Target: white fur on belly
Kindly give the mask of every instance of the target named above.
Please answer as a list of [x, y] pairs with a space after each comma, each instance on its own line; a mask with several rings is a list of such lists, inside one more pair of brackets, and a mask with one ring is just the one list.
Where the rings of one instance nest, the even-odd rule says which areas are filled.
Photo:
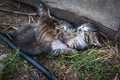
[[80, 45], [81, 49], [83, 49], [87, 47], [88, 46], [84, 39], [85, 35], [84, 36], [84, 32], [80, 33], [82, 34], [78, 34], [76, 38]]

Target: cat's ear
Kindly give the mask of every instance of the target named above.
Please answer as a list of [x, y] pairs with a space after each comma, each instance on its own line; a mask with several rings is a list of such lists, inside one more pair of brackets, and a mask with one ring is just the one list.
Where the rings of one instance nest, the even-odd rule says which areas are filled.
[[42, 12], [44, 13], [40, 16], [46, 16], [51, 17], [49, 8], [47, 8]]
[[47, 5], [40, 0], [38, 2], [37, 11], [39, 16], [42, 16], [40, 18], [47, 16], [48, 17], [52, 17], [50, 15], [50, 11]]
[[101, 47], [102, 46], [97, 37], [96, 32], [95, 34], [93, 42], [93, 45], [99, 47]]
[[39, 19], [41, 20], [42, 19], [48, 17], [46, 18], [50, 17], [49, 18], [51, 17], [49, 8], [46, 8], [43, 12]]
[[41, 23], [49, 19], [50, 18], [51, 18], [50, 12], [49, 8], [46, 8], [43, 12], [41, 16], [39, 17], [38, 22], [39, 23]]

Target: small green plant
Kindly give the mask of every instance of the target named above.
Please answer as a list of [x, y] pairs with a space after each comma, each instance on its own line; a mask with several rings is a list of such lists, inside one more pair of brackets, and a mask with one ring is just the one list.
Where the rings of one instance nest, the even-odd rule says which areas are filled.
[[103, 65], [102, 61], [104, 60], [100, 59], [99, 58], [99, 57], [97, 53], [95, 52], [98, 51], [96, 48], [91, 48], [84, 52], [80, 52], [79, 54], [64, 56], [66, 55], [63, 55], [58, 58], [59, 60], [58, 64], [60, 65], [58, 66], [69, 64], [70, 68], [76, 73], [77, 73], [78, 76], [80, 80], [92, 80], [90, 79], [99, 80], [109, 80], [110, 77], [115, 75], [116, 74], [120, 72], [120, 65], [118, 64], [117, 64], [113, 66], [108, 64], [109, 63], [104, 63]]
[[[50, 70], [56, 73], [57, 76], [61, 79], [65, 80], [69, 80], [70, 79], [66, 79], [69, 74], [75, 75], [81, 80], [112, 80], [115, 76], [115, 75], [120, 73], [120, 64], [119, 60], [116, 59], [120, 57], [119, 56], [117, 57], [116, 50], [113, 50], [109, 45], [106, 49], [106, 46], [105, 48], [97, 49], [93, 47], [89, 49], [84, 51], [80, 51], [79, 54], [66, 55], [62, 55], [57, 57], [55, 57], [48, 55], [44, 55], [40, 54], [33, 57], [33, 58], [39, 62], [45, 67], [49, 70]], [[15, 54], [9, 54], [7, 58], [6, 57], [4, 61], [5, 67], [2, 74], [4, 76], [4, 80], [6, 78], [12, 79], [12, 77], [20, 74], [29, 69], [30, 69], [31, 66], [27, 64], [26, 63], [19, 55], [17, 50]], [[30, 78], [28, 79], [30, 80]]]
[[[3, 62], [4, 66], [3, 72], [0, 74], [2, 74], [2, 78], [0, 79], [6, 79], [4, 80], [8, 79], [12, 79], [13, 76], [11, 75], [16, 75], [19, 74], [25, 70], [25, 64], [24, 59], [23, 61], [19, 54], [19, 50], [18, 50], [14, 53], [16, 54], [10, 53], [8, 54], [6, 58], [5, 58]], [[18, 74], [16, 74], [16, 73], [17, 73]], [[3, 78], [3, 76], [4, 76], [4, 77]]]

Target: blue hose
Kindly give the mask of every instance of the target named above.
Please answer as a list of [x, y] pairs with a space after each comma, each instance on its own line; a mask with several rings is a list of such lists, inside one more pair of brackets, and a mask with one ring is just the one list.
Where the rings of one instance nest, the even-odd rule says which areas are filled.
[[[50, 80], [58, 80], [58, 78], [51, 72], [50, 72], [40, 64], [38, 63], [33, 59], [31, 57], [20, 51], [19, 54], [26, 60], [30, 63], [36, 68], [40, 71]], [[0, 39], [10, 46], [12, 49], [16, 51], [17, 49], [17, 47], [9, 40], [2, 34], [0, 32]]]

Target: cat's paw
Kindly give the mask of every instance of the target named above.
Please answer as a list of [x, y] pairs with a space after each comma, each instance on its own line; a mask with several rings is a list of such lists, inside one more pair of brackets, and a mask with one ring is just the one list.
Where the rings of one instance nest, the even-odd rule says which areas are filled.
[[75, 49], [69, 48], [65, 48], [67, 49], [61, 50], [61, 54], [75, 54], [79, 52]]
[[76, 49], [68, 48], [66, 53], [73, 54], [79, 53], [78, 52]]

